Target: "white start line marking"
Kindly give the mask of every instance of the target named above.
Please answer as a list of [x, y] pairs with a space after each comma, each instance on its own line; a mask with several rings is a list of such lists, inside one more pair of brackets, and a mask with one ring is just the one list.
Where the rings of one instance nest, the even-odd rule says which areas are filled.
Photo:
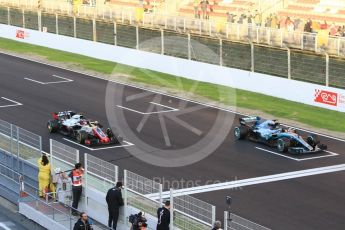
[[89, 150], [92, 151], [97, 151], [109, 149], [121, 148], [125, 147], [134, 146], [134, 144], [130, 142], [126, 141], [123, 141], [124, 144], [111, 146], [106, 147], [94, 148], [89, 147], [78, 143], [72, 140], [65, 138], [62, 139], [66, 141], [74, 144]]
[[254, 147], [257, 149], [266, 152], [283, 157], [289, 159], [300, 162], [300, 161], [304, 161], [317, 159], [329, 157], [333, 157], [338, 155], [340, 154], [329, 151], [325, 150], [323, 152], [329, 153], [327, 155], [317, 156], [312, 157], [300, 158], [295, 157], [282, 154], [278, 153], [274, 151], [273, 151], [258, 147]]
[[4, 105], [0, 106], [0, 108], [3, 108], [10, 107], [23, 105], [23, 104], [18, 102], [5, 97], [1, 97], [1, 99], [8, 101], [12, 103], [14, 104], [12, 104]]
[[117, 107], [130, 111], [140, 114], [145, 115], [155, 114], [171, 112], [179, 111], [179, 109], [174, 108], [164, 105], [154, 102], [150, 102], [150, 103], [160, 107], [168, 108], [170, 110], [165, 110], [153, 112], [142, 112], [129, 108], [119, 105], [117, 105]]
[[73, 82], [73, 80], [71, 79], [66, 78], [56, 75], [51, 75], [56, 78], [63, 79], [59, 81], [45, 82], [43, 82], [29, 78], [24, 77], [26, 78], [23, 79], [39, 84], [46, 85], [52, 84], [65, 83]]

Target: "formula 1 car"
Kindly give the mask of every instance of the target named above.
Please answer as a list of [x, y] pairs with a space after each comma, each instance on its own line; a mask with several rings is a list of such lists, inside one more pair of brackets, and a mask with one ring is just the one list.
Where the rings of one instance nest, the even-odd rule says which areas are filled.
[[263, 143], [269, 146], [277, 148], [279, 152], [287, 152], [293, 154], [298, 154], [313, 153], [320, 152], [327, 149], [327, 145], [321, 144], [317, 135], [311, 134], [306, 137], [303, 137], [297, 133], [297, 132], [294, 128], [285, 129], [275, 120], [263, 120], [259, 117], [254, 116], [252, 117], [248, 117], [240, 118], [240, 126], [234, 128], [234, 133], [236, 140], [244, 139], [248, 139], [252, 141], [257, 142]]
[[77, 141], [78, 143], [91, 146], [92, 145], [120, 144], [124, 139], [120, 136], [114, 133], [110, 128], [104, 130], [101, 124], [96, 121], [92, 121], [85, 119], [82, 114], [78, 114], [72, 111], [65, 111], [63, 112], [57, 112], [52, 113], [53, 119], [48, 121], [47, 126], [49, 132], [54, 133], [58, 132], [68, 137]]

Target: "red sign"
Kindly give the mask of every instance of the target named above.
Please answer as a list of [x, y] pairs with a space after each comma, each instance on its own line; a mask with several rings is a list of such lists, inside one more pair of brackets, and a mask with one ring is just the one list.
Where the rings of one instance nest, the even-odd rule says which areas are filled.
[[25, 37], [25, 31], [21, 30], [17, 30], [16, 33], [16, 38], [24, 39]]
[[317, 90], [316, 88], [314, 97], [315, 95], [314, 101], [320, 103], [326, 104], [328, 105], [337, 106], [338, 102], [338, 94], [333, 92], [322, 90]]

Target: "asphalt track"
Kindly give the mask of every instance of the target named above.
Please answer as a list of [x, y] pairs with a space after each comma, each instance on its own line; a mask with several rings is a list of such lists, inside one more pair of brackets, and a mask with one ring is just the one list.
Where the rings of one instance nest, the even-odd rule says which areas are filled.
[[[10, 122], [42, 136], [44, 150], [49, 151], [49, 137], [79, 149], [81, 153], [88, 153], [126, 169], [161, 182], [166, 189], [171, 185], [177, 188], [181, 188], [220, 182], [232, 181], [341, 164], [345, 163], [345, 142], [333, 138], [322, 136], [321, 141], [329, 146], [329, 152], [311, 156], [297, 157], [275, 155], [274, 150], [258, 144], [244, 141], [235, 141], [232, 134], [232, 120], [236, 125], [239, 116], [233, 113], [167, 96], [149, 92], [135, 87], [120, 85], [66, 70], [1, 54], [0, 59], [1, 82], [0, 87], [0, 119]], [[344, 229], [345, 223], [345, 187], [344, 180], [345, 172], [336, 172], [268, 183], [263, 183], [239, 188], [193, 195], [217, 206], [217, 217], [222, 218], [225, 207], [225, 195], [232, 195], [234, 200], [232, 211], [241, 216], [273, 229]], [[84, 113], [88, 117], [99, 121], [106, 126], [108, 122], [106, 114], [113, 119], [120, 132], [133, 146], [104, 149], [96, 151], [84, 148], [65, 140], [58, 134], [51, 135], [47, 132], [46, 123], [52, 111], [62, 111], [69, 109]], [[163, 167], [185, 164], [188, 160], [197, 158], [210, 146], [215, 148], [210, 155], [192, 164], [179, 167]], [[145, 156], [145, 160], [156, 164], [160, 163], [165, 164], [160, 166], [150, 164], [139, 159], [138, 156]], [[114, 98], [106, 100], [106, 93], [114, 93]], [[189, 154], [200, 151], [200, 155], [188, 157]], [[177, 151], [188, 147], [188, 152]], [[214, 143], [221, 139], [219, 146]], [[153, 159], [163, 159], [157, 163]]]

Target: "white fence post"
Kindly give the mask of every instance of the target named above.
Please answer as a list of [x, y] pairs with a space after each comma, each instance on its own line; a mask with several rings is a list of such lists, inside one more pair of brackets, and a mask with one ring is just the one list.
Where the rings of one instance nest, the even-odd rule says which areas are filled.
[[159, 184], [159, 199], [160, 207], [163, 203], [163, 197], [162, 196], [163, 188], [162, 184]]
[[12, 24], [10, 22], [10, 7], [7, 7], [7, 15], [8, 25]]
[[286, 47], [287, 48], [288, 62], [288, 79], [291, 79], [291, 52], [290, 48]]
[[77, 37], [76, 24], [76, 18], [75, 15], [73, 18], [73, 22], [74, 34], [75, 39]]
[[136, 26], [136, 49], [139, 50], [139, 28], [140, 27]]
[[128, 188], [127, 179], [127, 170], [124, 170], [124, 197], [123, 195], [124, 203], [124, 213], [123, 220], [125, 225], [127, 225], [127, 217], [128, 201], [128, 193], [127, 186]]
[[84, 200], [85, 210], [89, 210], [87, 209], [88, 203], [88, 197], [87, 193], [88, 189], [88, 166], [87, 155], [89, 154], [85, 153], [84, 156], [85, 165], [84, 166], [84, 186], [85, 190], [84, 195], [85, 195]]
[[228, 223], [228, 212], [226, 211], [224, 211], [224, 224], [223, 228], [224, 230], [228, 230], [228, 226], [229, 228]]
[[188, 35], [188, 60], [191, 60], [191, 36], [189, 32]]
[[219, 53], [220, 57], [219, 55], [220, 59], [220, 66], [223, 66], [223, 47], [222, 43], [223, 45], [222, 39], [219, 39], [219, 48], [220, 46], [219, 51], [220, 51]]
[[25, 28], [25, 11], [26, 10], [22, 9], [22, 24], [23, 26], [21, 27]]
[[327, 53], [325, 53], [326, 57], [326, 69], [325, 67], [326, 77], [325, 75], [326, 79], [326, 85], [328, 88], [329, 84], [329, 54]]
[[96, 42], [97, 42], [97, 34], [96, 25], [96, 21], [94, 17], [92, 21], [93, 25], [93, 41]]
[[165, 52], [164, 45], [165, 45], [164, 42], [164, 31], [165, 30], [161, 29], [161, 53], [163, 56]]
[[251, 47], [251, 72], [254, 72], [255, 68], [254, 57], [254, 46], [253, 42], [250, 43]]
[[117, 46], [117, 24], [118, 23], [114, 22], [114, 45]]
[[212, 206], [212, 223], [210, 224], [214, 225], [213, 224], [216, 220], [216, 207], [214, 206]]
[[53, 140], [51, 138], [49, 141], [50, 143], [50, 147], [49, 145], [50, 149], [50, 163], [53, 168], [53, 146], [52, 148], [53, 144]]
[[57, 36], [59, 33], [59, 26], [58, 23], [59, 25], [58, 21], [59, 19], [58, 18], [58, 14], [55, 15], [56, 19], [56, 32]]
[[170, 192], [170, 228], [168, 229], [173, 230], [174, 230], [174, 201], [173, 194], [173, 190], [171, 187]]

